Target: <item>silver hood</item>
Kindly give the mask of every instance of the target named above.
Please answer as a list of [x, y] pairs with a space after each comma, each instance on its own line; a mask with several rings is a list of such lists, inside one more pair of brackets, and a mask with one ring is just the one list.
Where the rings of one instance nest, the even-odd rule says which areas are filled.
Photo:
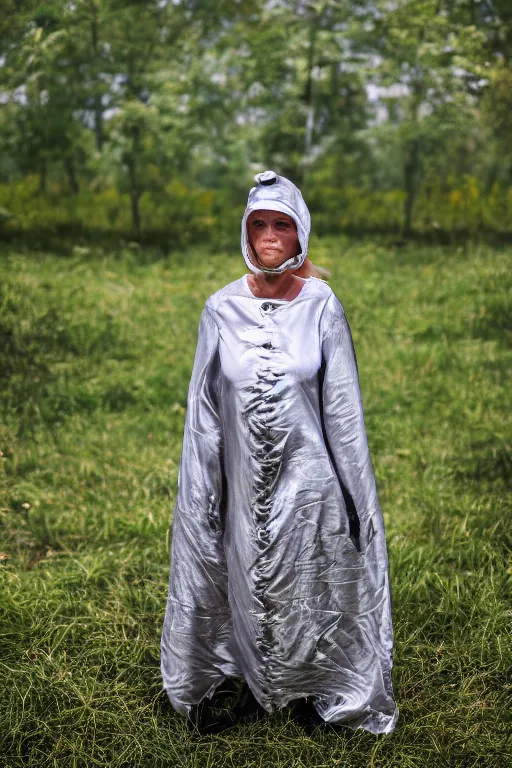
[[[300, 191], [290, 180], [270, 170], [259, 174], [255, 178], [257, 185], [250, 190], [246, 209], [242, 218], [241, 231], [241, 248], [246, 264], [253, 273], [281, 273], [288, 269], [295, 270], [300, 268], [306, 259], [311, 225], [310, 214]], [[293, 218], [296, 224], [301, 251], [298, 255], [287, 260], [276, 268], [257, 267], [251, 260], [251, 250], [247, 235], [247, 219], [250, 213], [256, 210], [272, 210], [287, 214]]]

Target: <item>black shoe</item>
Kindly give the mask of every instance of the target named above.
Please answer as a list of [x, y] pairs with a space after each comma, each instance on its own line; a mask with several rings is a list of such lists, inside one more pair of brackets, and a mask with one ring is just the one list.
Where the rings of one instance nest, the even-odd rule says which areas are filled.
[[303, 727], [306, 732], [311, 735], [317, 731], [323, 729], [328, 725], [318, 713], [314, 706], [311, 698], [302, 698], [290, 702], [291, 716], [293, 720]]
[[222, 699], [215, 695], [213, 699], [204, 698], [199, 704], [193, 706], [187, 718], [187, 728], [189, 732], [201, 735], [215, 734], [232, 727], [235, 723], [233, 716], [229, 709], [221, 704]]
[[214, 734], [232, 727], [237, 724], [250, 722], [259, 718], [266, 713], [254, 696], [246, 682], [242, 682], [232, 679], [227, 679], [216, 690], [211, 699], [205, 698], [198, 704], [193, 706], [187, 718], [187, 726], [189, 731], [199, 735]]
[[293, 720], [303, 727], [304, 730], [310, 735], [321, 732], [334, 732], [349, 739], [355, 735], [356, 730], [337, 722], [332, 723], [325, 721], [318, 713], [314, 707], [312, 697], [299, 699], [290, 702], [291, 716]]
[[238, 699], [232, 710], [233, 716], [236, 723], [245, 723], [260, 719], [266, 714], [266, 710], [262, 707], [254, 696], [251, 690], [245, 681], [240, 690]]

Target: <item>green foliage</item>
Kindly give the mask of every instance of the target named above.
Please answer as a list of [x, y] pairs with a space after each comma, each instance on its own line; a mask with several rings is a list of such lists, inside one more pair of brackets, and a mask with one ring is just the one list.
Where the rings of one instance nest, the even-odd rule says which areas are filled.
[[[118, 232], [140, 241], [154, 231], [178, 246], [205, 238], [214, 247], [232, 246], [239, 210], [255, 171], [271, 166], [303, 186], [323, 232], [339, 232], [340, 221], [359, 230], [387, 227], [399, 231], [509, 231], [508, 190], [512, 183], [510, 100], [512, 21], [506, 2], [411, 0], [400, 2], [257, 2], [218, 3], [99, 0], [49, 1], [45, 3], [7, 3], [10, 23], [3, 23], [0, 47], [0, 181], [11, 189], [2, 188], [0, 223], [10, 231], [52, 228]], [[185, 208], [192, 220], [183, 228], [174, 213]]]
[[[11, 185], [0, 185], [0, 206], [6, 213], [0, 217], [0, 225], [7, 236], [20, 232], [45, 231], [85, 234], [96, 231], [100, 233], [117, 232], [121, 236], [131, 238], [130, 196], [128, 192], [119, 193], [115, 187], [106, 187], [99, 191], [86, 189], [74, 196], [63, 197], [59, 186], [51, 184], [46, 197], [36, 194], [39, 181], [35, 175]], [[232, 216], [220, 225], [219, 201], [222, 197], [222, 192], [216, 193], [212, 190], [188, 187], [176, 178], [162, 189], [149, 187], [140, 197], [140, 210], [145, 223], [140, 236], [160, 235], [159, 239], [171, 248], [184, 246], [192, 242], [205, 241], [215, 247], [230, 238], [232, 247], [239, 243], [239, 224], [243, 209], [235, 208], [237, 220]], [[153, 170], [155, 178], [159, 177], [158, 167], [150, 167], [149, 171]], [[228, 224], [233, 226], [232, 232], [227, 231]]]
[[[141, 195], [139, 203], [143, 225], [140, 236], [147, 239], [154, 238], [171, 249], [202, 242], [212, 250], [219, 249], [239, 250], [240, 222], [244, 209], [242, 192], [228, 188], [193, 187], [177, 179], [163, 186], [158, 166], [149, 166], [147, 188]], [[98, 191], [84, 189], [76, 195], [64, 197], [59, 186], [51, 183], [46, 197], [37, 194], [38, 176], [30, 176], [12, 186], [0, 185], [0, 231], [12, 238], [16, 233], [59, 232], [84, 236], [94, 232], [100, 234], [116, 233], [123, 238], [131, 240], [130, 194], [119, 193], [115, 187], [106, 187]], [[488, 233], [507, 234], [512, 231], [512, 186], [495, 181], [487, 191], [483, 182], [468, 174], [458, 178], [452, 175], [444, 181], [431, 172], [418, 195], [413, 221], [416, 232], [426, 234], [437, 231], [454, 235], [458, 233], [474, 235]], [[332, 164], [311, 173], [308, 197], [308, 204], [312, 213], [314, 234], [321, 235], [343, 231], [364, 231], [401, 232], [405, 192], [400, 189], [376, 189], [333, 185], [330, 180]]]
[[168, 523], [175, 497], [187, 392], [200, 312], [207, 296], [244, 272], [243, 258], [201, 250], [178, 251], [168, 256], [132, 247], [112, 253], [90, 248], [67, 257], [8, 249], [0, 266], [0, 668], [0, 763], [11, 768], [42, 768], [74, 766], [224, 768], [296, 768], [301, 766], [498, 768], [511, 760], [509, 711], [512, 650], [510, 627], [510, 484], [512, 467], [509, 374], [512, 357], [510, 249], [407, 246], [394, 250], [377, 241], [313, 238], [312, 258], [332, 272], [332, 287], [344, 305], [354, 335], [368, 435], [385, 521], [390, 560], [395, 646], [394, 684], [401, 717], [396, 732], [383, 738], [357, 731], [350, 740], [330, 731], [308, 738], [283, 712], [210, 738], [193, 740], [160, 691], [159, 640], [166, 598], [168, 567]]

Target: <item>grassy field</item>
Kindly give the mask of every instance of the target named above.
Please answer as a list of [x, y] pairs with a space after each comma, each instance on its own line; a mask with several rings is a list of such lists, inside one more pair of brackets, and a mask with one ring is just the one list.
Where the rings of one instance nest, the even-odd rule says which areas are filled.
[[244, 273], [242, 257], [194, 252], [166, 257], [132, 249], [111, 253], [74, 251], [67, 256], [9, 250], [0, 260], [0, 467], [0, 766], [52, 766], [176, 766], [204, 768], [392, 767], [497, 766], [512, 761], [510, 576], [512, 443], [510, 381], [512, 326], [512, 250], [479, 245], [468, 248], [387, 248], [375, 242], [328, 239], [312, 243], [312, 259], [332, 270], [331, 285], [345, 307], [356, 345], [367, 429], [385, 521], [390, 560], [395, 644], [394, 686], [401, 716], [395, 733], [380, 738], [358, 730], [350, 740], [331, 732], [309, 737], [282, 713], [211, 737], [192, 738], [161, 692], [158, 650], [168, 579], [168, 526], [176, 489], [186, 398], [200, 311], [210, 293]]

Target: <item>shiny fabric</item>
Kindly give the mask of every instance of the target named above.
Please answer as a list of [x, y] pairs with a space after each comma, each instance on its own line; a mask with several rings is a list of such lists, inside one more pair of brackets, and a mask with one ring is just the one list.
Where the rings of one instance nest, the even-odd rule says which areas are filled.
[[[247, 205], [241, 222], [241, 249], [247, 266], [255, 273], [275, 273], [280, 274], [289, 269], [295, 271], [303, 265], [308, 252], [308, 246], [311, 227], [311, 219], [309, 211], [300, 191], [290, 180], [271, 171], [266, 171], [255, 176], [256, 186], [250, 189]], [[287, 214], [293, 218], [297, 227], [297, 234], [301, 250], [299, 254], [288, 259], [278, 266], [270, 268], [256, 263], [257, 259], [253, 256], [252, 251], [247, 235], [247, 218], [254, 210], [272, 210]]]
[[391, 733], [398, 717], [392, 690], [393, 637], [385, 532], [366, 435], [356, 362], [350, 330], [340, 301], [325, 282], [311, 276], [293, 301], [255, 298], [244, 276], [209, 297], [202, 313], [188, 400], [173, 526], [169, 591], [161, 644], [161, 661], [164, 686], [175, 709], [185, 713], [229, 677], [244, 678], [259, 702], [269, 713], [295, 699], [310, 696], [324, 720], [377, 733]]

